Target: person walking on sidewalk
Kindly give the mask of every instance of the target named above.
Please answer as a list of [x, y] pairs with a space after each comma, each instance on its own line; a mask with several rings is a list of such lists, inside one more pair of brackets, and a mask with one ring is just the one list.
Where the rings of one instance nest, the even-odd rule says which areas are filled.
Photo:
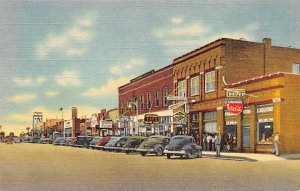
[[279, 134], [280, 133], [276, 132], [273, 139], [273, 153], [277, 155], [275, 156], [279, 156], [280, 155], [279, 148], [279, 143], [280, 145], [279, 138]]
[[216, 136], [215, 137], [215, 142], [216, 156], [219, 157], [220, 157], [220, 153], [221, 141], [221, 137], [220, 132], [217, 132]]

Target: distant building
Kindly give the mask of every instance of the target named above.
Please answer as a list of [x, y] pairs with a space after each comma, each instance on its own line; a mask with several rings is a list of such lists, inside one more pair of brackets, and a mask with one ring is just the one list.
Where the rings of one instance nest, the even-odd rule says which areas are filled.
[[77, 111], [78, 111], [77, 107], [72, 107], [72, 118], [77, 118]]

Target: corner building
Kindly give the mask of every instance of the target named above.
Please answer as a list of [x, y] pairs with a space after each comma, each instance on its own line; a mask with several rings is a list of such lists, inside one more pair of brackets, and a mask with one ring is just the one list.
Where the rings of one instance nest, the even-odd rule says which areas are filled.
[[[293, 85], [297, 84], [300, 80], [298, 76], [300, 67], [300, 50], [296, 49], [274, 46], [272, 46], [271, 39], [265, 38], [261, 43], [222, 38], [173, 60], [173, 84], [174, 90], [176, 96], [187, 97], [194, 102], [188, 102], [189, 110], [185, 111], [184, 107], [177, 108], [174, 112], [181, 111], [188, 113], [187, 118], [187, 134], [199, 135], [200, 139], [200, 143], [203, 147], [203, 135], [209, 134], [214, 135], [217, 131], [221, 132], [223, 139], [223, 146], [227, 141], [229, 132], [233, 137], [233, 142], [232, 147], [233, 151], [242, 152], [271, 152], [272, 146], [271, 134], [277, 132], [281, 133], [279, 137], [282, 143], [280, 146], [282, 153], [300, 153], [300, 144], [298, 138], [300, 134], [296, 124], [297, 117], [293, 113], [299, 113], [299, 107], [293, 107], [293, 102], [297, 104], [298, 98], [294, 95], [293, 91], [298, 91], [297, 87], [289, 88]], [[234, 115], [226, 110], [227, 100], [225, 93], [225, 88], [241, 88], [246, 90], [246, 96], [243, 101], [244, 110], [242, 114]], [[212, 149], [213, 145], [206, 145], [207, 149]], [[173, 129], [177, 134], [176, 124]], [[289, 141], [298, 139], [293, 143]], [[275, 74], [279, 72], [285, 73]], [[291, 115], [287, 114], [291, 111]]]
[[[120, 127], [125, 129], [127, 135], [142, 135], [144, 136], [154, 134], [167, 135], [171, 134], [173, 129], [172, 124], [172, 119], [173, 111], [168, 109], [169, 104], [172, 104], [167, 99], [168, 94], [173, 94], [173, 79], [172, 72], [173, 74], [172, 64], [158, 70], [152, 70], [133, 79], [129, 83], [122, 86], [118, 88], [119, 96], [119, 105]], [[157, 115], [159, 120], [159, 124], [155, 124], [149, 125], [144, 124], [144, 116], [149, 113]], [[138, 124], [136, 123], [138, 119]]]

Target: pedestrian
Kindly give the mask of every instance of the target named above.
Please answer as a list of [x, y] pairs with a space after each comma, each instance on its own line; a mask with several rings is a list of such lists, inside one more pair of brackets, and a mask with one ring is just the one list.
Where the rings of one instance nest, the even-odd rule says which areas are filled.
[[215, 144], [216, 156], [219, 157], [220, 157], [220, 153], [221, 141], [221, 137], [220, 132], [217, 132], [216, 136], [215, 137]]
[[228, 148], [228, 152], [230, 152], [232, 149], [233, 138], [231, 134], [232, 133], [228, 133], [227, 144]]
[[211, 151], [211, 142], [212, 138], [211, 134], [208, 134], [207, 139], [206, 137], [207, 141], [207, 150], [210, 151]]
[[276, 132], [273, 139], [273, 153], [277, 155], [275, 156], [279, 156], [280, 155], [279, 148], [279, 143], [280, 145], [279, 138], [279, 134], [280, 133]]
[[205, 151], [207, 148], [207, 143], [206, 134], [203, 134], [202, 142], [203, 144], [203, 150]]
[[213, 135], [211, 139], [212, 145], [212, 151], [215, 151], [215, 137], [216, 135], [217, 134]]

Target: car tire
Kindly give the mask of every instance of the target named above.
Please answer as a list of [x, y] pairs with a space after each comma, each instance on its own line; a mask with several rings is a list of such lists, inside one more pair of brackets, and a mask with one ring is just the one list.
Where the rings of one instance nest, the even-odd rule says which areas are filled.
[[188, 150], [186, 156], [188, 159], [191, 159], [192, 157], [191, 151]]
[[159, 156], [163, 156], [164, 155], [163, 150], [163, 148], [159, 146], [155, 151], [156, 151], [156, 155]]
[[139, 153], [142, 155], [140, 156], [145, 156], [147, 154], [144, 152]]
[[167, 159], [170, 159], [171, 158], [171, 154], [167, 154]]
[[129, 151], [125, 151], [126, 154], [129, 154]]

